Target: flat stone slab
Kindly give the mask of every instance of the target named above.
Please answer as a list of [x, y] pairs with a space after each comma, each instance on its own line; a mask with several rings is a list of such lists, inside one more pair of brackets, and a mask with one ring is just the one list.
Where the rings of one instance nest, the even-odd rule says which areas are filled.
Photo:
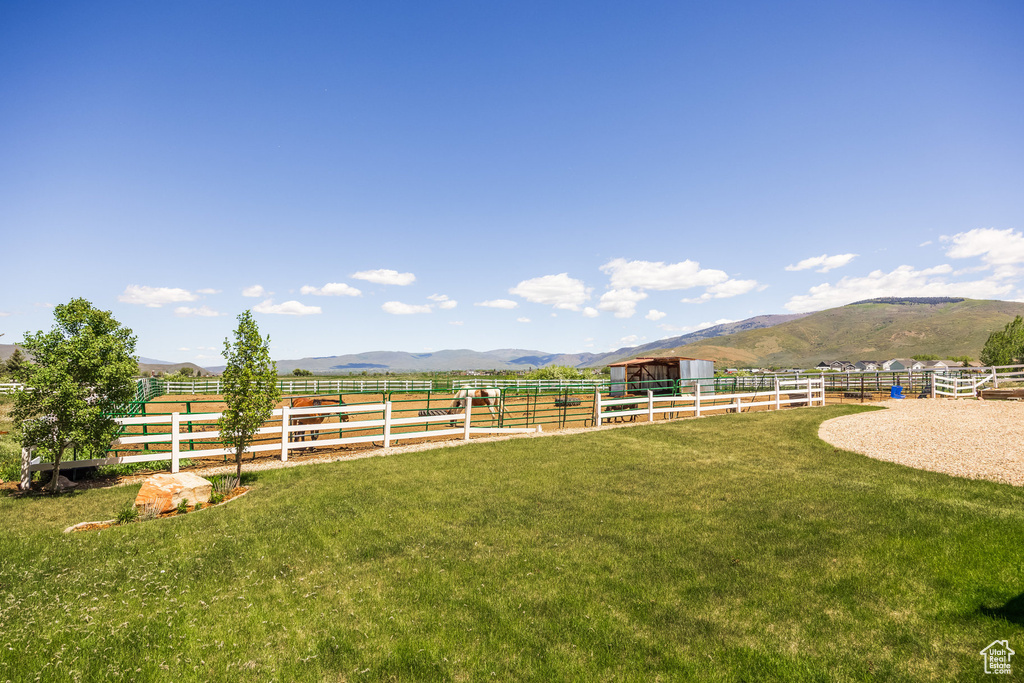
[[187, 499], [191, 506], [198, 502], [205, 503], [209, 502], [212, 491], [212, 485], [210, 481], [191, 473], [185, 472], [176, 474], [156, 474], [147, 479], [140, 490], [135, 501], [135, 506], [140, 508], [149, 505], [156, 507], [158, 512], [167, 512], [177, 507], [183, 499]]

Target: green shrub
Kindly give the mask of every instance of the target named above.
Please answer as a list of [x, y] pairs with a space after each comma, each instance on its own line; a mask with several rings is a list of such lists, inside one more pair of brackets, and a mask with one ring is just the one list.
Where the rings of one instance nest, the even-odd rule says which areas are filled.
[[209, 501], [211, 505], [215, 505], [219, 504], [223, 502], [224, 496], [223, 494], [215, 491], [211, 493], [210, 501]]
[[187, 498], [183, 498], [179, 503], [177, 507], [177, 514], [186, 514], [188, 511], [188, 504], [189, 502]]
[[123, 525], [138, 521], [140, 515], [139, 510], [135, 507], [134, 500], [129, 500], [119, 509], [116, 518], [117, 523]]

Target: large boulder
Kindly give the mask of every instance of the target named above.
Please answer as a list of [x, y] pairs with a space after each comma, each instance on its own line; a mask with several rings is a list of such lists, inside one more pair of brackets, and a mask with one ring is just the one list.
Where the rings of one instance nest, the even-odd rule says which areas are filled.
[[156, 474], [147, 479], [140, 490], [135, 501], [136, 507], [143, 507], [149, 505], [155, 506], [160, 513], [170, 511], [176, 508], [183, 499], [187, 499], [190, 506], [197, 502], [208, 503], [213, 489], [210, 481], [191, 473], [186, 472], [175, 474]]

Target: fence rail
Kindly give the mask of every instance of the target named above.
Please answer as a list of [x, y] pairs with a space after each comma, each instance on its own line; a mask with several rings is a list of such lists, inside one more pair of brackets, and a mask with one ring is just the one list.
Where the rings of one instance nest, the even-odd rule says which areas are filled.
[[[648, 389], [646, 397], [634, 397], [603, 399], [599, 393], [595, 393], [595, 422], [602, 425], [605, 419], [620, 419], [624, 417], [646, 415], [649, 421], [653, 422], [657, 414], [691, 413], [696, 418], [713, 411], [741, 412], [743, 408], [765, 407], [778, 410], [789, 405], [825, 406], [825, 395], [823, 382], [819, 379], [793, 380], [780, 380], [776, 379], [771, 390], [725, 394], [716, 393], [709, 395], [702, 392], [701, 383], [696, 383], [691, 394], [660, 396]], [[665, 403], [672, 403], [666, 407], [655, 407]]]
[[[472, 435], [540, 432], [542, 427], [476, 427], [472, 425], [472, 404], [468, 401], [464, 410], [458, 413], [412, 417], [393, 417], [391, 402], [298, 408], [285, 407], [272, 411], [270, 420], [257, 430], [256, 440], [265, 440], [267, 436], [281, 435], [273, 443], [254, 443], [245, 449], [244, 453], [279, 451], [281, 461], [287, 461], [289, 452], [302, 449], [379, 442], [387, 449], [394, 441], [441, 436], [461, 436], [468, 441]], [[187, 451], [182, 449], [182, 442], [220, 439], [222, 433], [218, 430], [193, 432], [185, 430], [194, 423], [212, 423], [223, 415], [219, 412], [197, 413], [174, 412], [169, 415], [114, 418], [122, 427], [170, 427], [169, 432], [123, 435], [118, 439], [119, 445], [150, 445], [170, 444], [170, 451], [124, 455], [73, 461], [61, 465], [62, 469], [129, 463], [151, 462], [171, 459], [171, 472], [178, 473], [182, 456], [191, 459], [230, 455], [236, 452], [231, 448], [217, 448]], [[353, 436], [305, 441], [306, 433], [339, 430], [339, 423], [300, 423], [304, 419], [325, 418], [334, 415], [344, 416], [381, 413], [382, 419], [360, 420], [351, 424], [351, 430], [362, 433]], [[30, 456], [23, 460], [23, 479], [32, 472], [53, 470], [53, 463], [34, 461]], [[460, 426], [430, 431], [427, 426], [436, 423], [462, 424]], [[425, 426], [424, 430], [396, 432], [394, 427]]]

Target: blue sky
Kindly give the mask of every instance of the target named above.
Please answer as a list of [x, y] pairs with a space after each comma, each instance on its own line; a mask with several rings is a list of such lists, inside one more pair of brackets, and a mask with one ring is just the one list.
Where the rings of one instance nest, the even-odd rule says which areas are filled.
[[0, 327], [7, 344], [52, 323], [50, 305], [85, 296], [136, 331], [142, 356], [213, 364], [240, 311], [252, 307], [277, 359], [389, 350], [529, 348], [553, 352], [604, 351], [761, 314], [819, 310], [874, 296], [956, 296], [1024, 300], [1024, 4], [1017, 2], [698, 2], [41, 3], [8, 0], [0, 5]]

